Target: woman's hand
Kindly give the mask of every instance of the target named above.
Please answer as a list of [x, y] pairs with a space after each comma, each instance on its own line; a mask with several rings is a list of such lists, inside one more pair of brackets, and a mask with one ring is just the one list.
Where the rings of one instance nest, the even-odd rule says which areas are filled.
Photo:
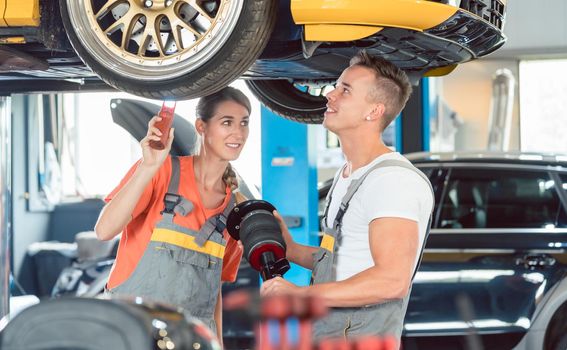
[[146, 135], [140, 142], [143, 157], [142, 164], [146, 166], [155, 167], [159, 167], [163, 163], [170, 151], [174, 137], [174, 129], [172, 128], [170, 129], [169, 136], [167, 140], [166, 146], [163, 150], [159, 150], [155, 149], [150, 146], [150, 141], [159, 141], [161, 137], [162, 133], [155, 125], [158, 121], [162, 121], [159, 116], [155, 116], [148, 122], [148, 130]]

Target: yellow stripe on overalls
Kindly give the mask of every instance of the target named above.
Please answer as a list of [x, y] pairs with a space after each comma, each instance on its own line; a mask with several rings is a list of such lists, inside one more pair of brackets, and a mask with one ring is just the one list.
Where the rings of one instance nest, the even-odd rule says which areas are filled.
[[216, 242], [208, 241], [202, 247], [195, 243], [195, 237], [172, 230], [160, 228], [155, 228], [151, 237], [151, 241], [162, 242], [172, 244], [187, 249], [207, 254], [218, 258], [223, 259], [225, 251], [225, 246]]
[[325, 249], [332, 253], [334, 249], [335, 238], [333, 236], [326, 234], [324, 234], [321, 242], [320, 247]]

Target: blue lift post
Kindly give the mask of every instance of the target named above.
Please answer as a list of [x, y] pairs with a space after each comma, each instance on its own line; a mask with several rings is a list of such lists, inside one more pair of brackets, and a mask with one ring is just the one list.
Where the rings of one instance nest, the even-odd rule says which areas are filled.
[[[313, 127], [281, 118], [277, 116], [263, 106], [261, 112], [262, 118], [261, 136], [262, 144], [262, 195], [263, 199], [273, 204], [289, 224], [291, 234], [295, 241], [302, 244], [318, 245], [318, 213], [316, 138]], [[285, 279], [297, 285], [308, 285], [312, 272], [292, 263], [292, 268], [285, 274]]]
[[[319, 242], [317, 176], [316, 136], [314, 127], [284, 119], [277, 116], [263, 106], [261, 110], [262, 122], [261, 131], [262, 153], [262, 195], [263, 199], [273, 204], [286, 221], [293, 239], [298, 243], [316, 246]], [[291, 269], [284, 275], [285, 279], [299, 286], [304, 286], [310, 283], [311, 271], [291, 263]], [[291, 319], [288, 323], [288, 339], [292, 344], [297, 343], [299, 334], [297, 319]], [[274, 323], [269, 323], [272, 344], [280, 344], [278, 325]]]
[[431, 122], [432, 117], [436, 116], [437, 112], [437, 105], [438, 101], [436, 92], [438, 92], [434, 89], [434, 85], [430, 78], [422, 78], [421, 81], [422, 105], [423, 110], [422, 111], [422, 151], [430, 151]]
[[402, 117], [396, 119], [396, 150], [401, 153], [406, 153], [424, 151], [430, 151], [430, 120], [436, 113], [435, 106], [436, 95], [431, 83], [430, 78], [422, 78], [418, 86], [414, 86], [414, 90], [406, 106], [402, 112]]

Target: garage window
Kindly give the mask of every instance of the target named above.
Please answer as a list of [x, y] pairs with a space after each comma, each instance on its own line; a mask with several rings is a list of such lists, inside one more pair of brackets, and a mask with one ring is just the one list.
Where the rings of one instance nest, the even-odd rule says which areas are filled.
[[567, 124], [565, 120], [567, 109], [564, 98], [567, 91], [567, 81], [563, 72], [567, 71], [567, 59], [557, 60], [535, 60], [521, 61], [519, 66], [520, 72], [520, 110], [521, 150], [532, 152], [565, 152], [565, 136], [567, 132]]

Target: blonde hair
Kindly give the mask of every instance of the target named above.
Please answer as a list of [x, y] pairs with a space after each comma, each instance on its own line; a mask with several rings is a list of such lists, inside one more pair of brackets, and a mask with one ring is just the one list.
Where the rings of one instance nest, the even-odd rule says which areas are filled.
[[225, 184], [230, 187], [231, 190], [235, 197], [236, 204], [249, 200], [241, 193], [240, 193], [238, 180], [235, 172], [230, 163], [229, 162], [223, 174], [222, 178]]

